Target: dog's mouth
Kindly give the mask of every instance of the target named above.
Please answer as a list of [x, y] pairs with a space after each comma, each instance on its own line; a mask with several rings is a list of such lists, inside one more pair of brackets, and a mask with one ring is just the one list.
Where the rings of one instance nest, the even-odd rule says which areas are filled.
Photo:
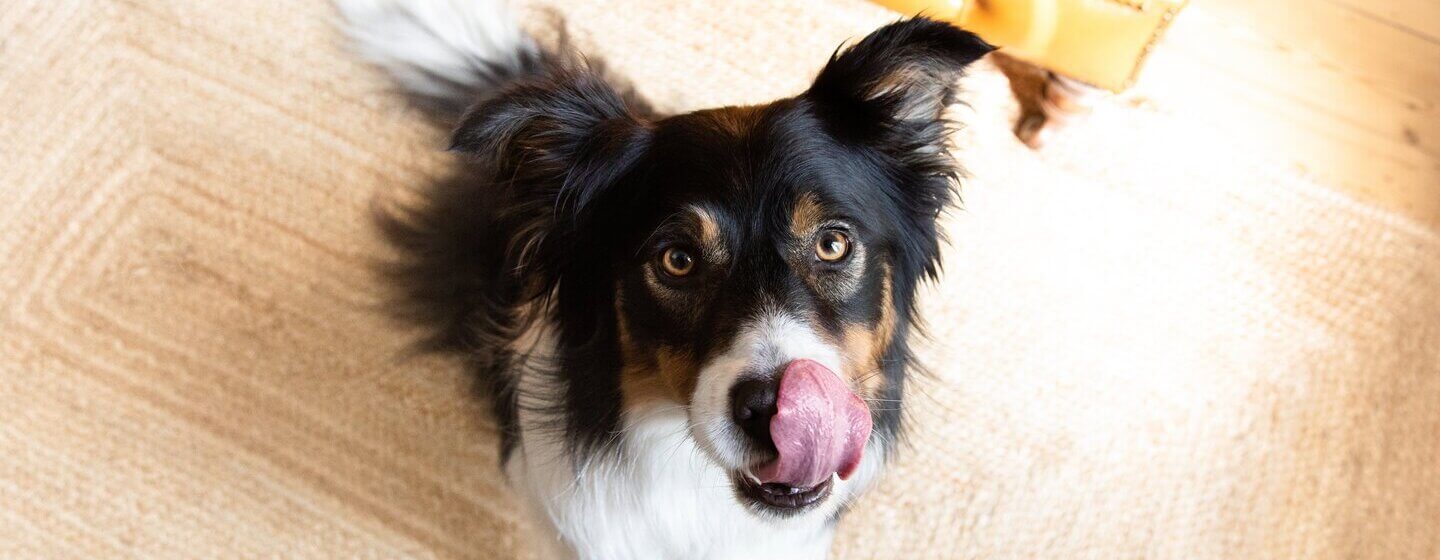
[[831, 491], [833, 478], [826, 479], [818, 484], [811, 486], [797, 486], [779, 483], [762, 483], [745, 474], [736, 472], [732, 476], [737, 493], [742, 501], [755, 507], [785, 515], [797, 514], [809, 510], [826, 499]]
[[835, 479], [848, 480], [860, 465], [872, 427], [871, 413], [865, 403], [833, 371], [816, 361], [801, 358], [791, 362], [781, 375], [773, 412], [768, 421], [768, 439], [754, 438], [766, 448], [752, 453], [749, 470], [732, 475], [734, 485], [741, 500], [776, 513], [791, 514], [809, 509], [825, 500], [829, 496]]

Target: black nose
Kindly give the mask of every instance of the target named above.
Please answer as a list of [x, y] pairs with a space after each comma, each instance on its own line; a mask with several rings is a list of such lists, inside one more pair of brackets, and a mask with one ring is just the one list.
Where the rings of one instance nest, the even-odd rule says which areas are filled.
[[770, 421], [775, 414], [778, 385], [773, 379], [750, 379], [736, 384], [731, 392], [732, 416], [737, 425], [758, 445], [767, 448], [774, 449], [770, 433]]

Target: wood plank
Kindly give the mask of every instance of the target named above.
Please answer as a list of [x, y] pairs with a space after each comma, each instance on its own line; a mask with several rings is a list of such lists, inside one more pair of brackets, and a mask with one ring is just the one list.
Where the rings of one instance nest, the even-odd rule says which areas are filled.
[[1386, 0], [1379, 2], [1372, 0], [1328, 0], [1328, 1], [1351, 9], [1410, 33], [1440, 44], [1440, 2], [1433, 0]]
[[[1330, 4], [1328, 9], [1307, 3], [1283, 2], [1257, 4], [1226, 0], [1199, 0], [1177, 19], [1130, 95], [1149, 99], [1165, 110], [1185, 114], [1212, 124], [1242, 145], [1271, 154], [1344, 190], [1431, 223], [1440, 224], [1440, 46]], [[1345, 34], [1345, 41], [1368, 45], [1351, 53], [1321, 39]]]
[[1227, 45], [1211, 45], [1221, 52], [1233, 46], [1244, 46], [1250, 51], [1234, 60], [1235, 70], [1258, 84], [1304, 99], [1322, 101], [1334, 93], [1335, 97], [1323, 110], [1336, 112], [1339, 117], [1417, 144], [1428, 153], [1440, 155], [1440, 46], [1332, 3], [1293, 0], [1262, 2], [1239, 0], [1201, 0], [1196, 3], [1194, 16], [1213, 33], [1222, 33]]

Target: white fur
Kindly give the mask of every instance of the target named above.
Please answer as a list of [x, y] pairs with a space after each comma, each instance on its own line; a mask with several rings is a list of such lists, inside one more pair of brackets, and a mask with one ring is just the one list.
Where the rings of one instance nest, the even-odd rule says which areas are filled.
[[537, 47], [522, 31], [511, 14], [507, 3], [500, 0], [337, 0], [336, 5], [345, 23], [344, 28], [361, 56], [385, 69], [403, 87], [415, 93], [435, 98], [466, 100], [480, 92], [500, 85], [484, 82], [491, 73], [476, 70], [486, 64], [509, 68], [517, 66], [522, 54], [535, 52]]
[[[738, 501], [729, 475], [737, 466], [706, 451], [692, 435], [695, 411], [712, 405], [698, 403], [689, 411], [677, 402], [627, 410], [616, 442], [620, 452], [577, 464], [565, 452], [564, 435], [553, 431], [554, 422], [536, 407], [559, 395], [553, 376], [553, 327], [538, 320], [511, 346], [525, 362], [513, 371], [519, 376], [521, 442], [505, 468], [512, 483], [525, 500], [544, 537], [539, 540], [546, 554], [556, 558], [611, 559], [681, 558], [754, 560], [760, 558], [817, 559], [826, 557], [835, 527], [829, 522], [841, 506], [853, 499], [871, 483], [881, 467], [880, 446], [872, 441], [858, 471], [847, 481], [836, 480], [831, 494], [822, 505], [802, 514], [785, 518], [750, 511]], [[838, 367], [838, 354], [802, 323], [784, 314], [770, 314], [750, 323], [725, 354], [703, 369], [700, 384], [727, 385], [735, 380], [739, 368], [809, 358], [831, 367]]]

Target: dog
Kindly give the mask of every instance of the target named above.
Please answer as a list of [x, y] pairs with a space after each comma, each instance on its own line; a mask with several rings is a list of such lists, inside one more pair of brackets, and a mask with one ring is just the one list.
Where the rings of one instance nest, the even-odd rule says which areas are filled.
[[913, 365], [909, 342], [918, 331], [915, 300], [918, 286], [937, 277], [943, 236], [936, 220], [955, 198], [959, 168], [947, 145], [958, 76], [993, 48], [971, 32], [921, 17], [894, 22], [834, 53], [805, 92], [767, 104], [662, 115], [607, 72], [565, 47], [546, 49], [520, 30], [505, 4], [492, 0], [338, 0], [344, 25], [359, 54], [380, 67], [430, 114], [454, 127], [450, 147], [461, 162], [454, 177], [421, 187], [422, 200], [381, 211], [380, 227], [401, 256], [385, 272], [396, 293], [394, 313], [421, 329], [426, 348], [464, 355], [500, 430], [500, 466], [545, 537], [537, 540], [546, 555], [564, 558], [824, 558], [844, 511], [875, 481], [900, 438], [906, 378]]

